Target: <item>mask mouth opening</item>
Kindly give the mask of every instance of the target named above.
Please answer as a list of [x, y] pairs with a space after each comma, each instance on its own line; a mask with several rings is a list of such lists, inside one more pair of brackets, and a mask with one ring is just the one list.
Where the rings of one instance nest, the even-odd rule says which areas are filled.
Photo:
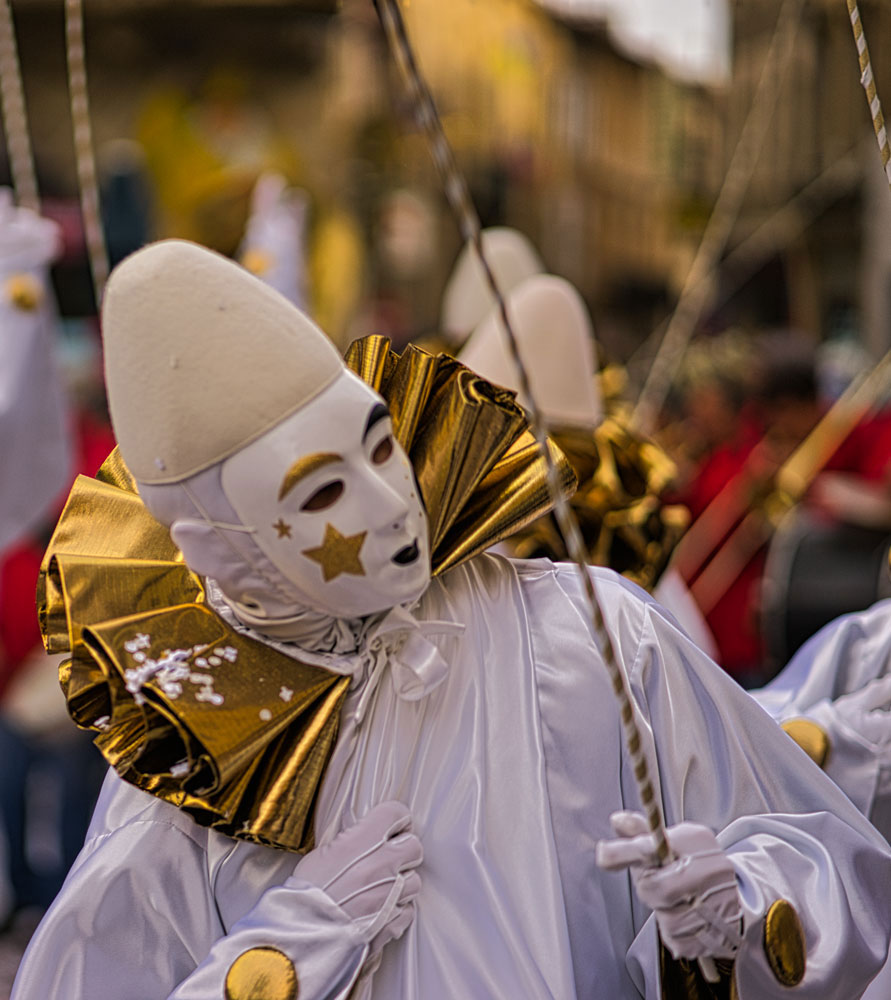
[[412, 543], [402, 548], [392, 557], [391, 561], [401, 566], [408, 566], [415, 562], [419, 556], [419, 551], [418, 539], [415, 539]]

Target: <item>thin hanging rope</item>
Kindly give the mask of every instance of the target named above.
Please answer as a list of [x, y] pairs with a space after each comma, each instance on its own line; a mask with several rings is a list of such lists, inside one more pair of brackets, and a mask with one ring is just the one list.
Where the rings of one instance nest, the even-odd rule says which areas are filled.
[[495, 300], [519, 377], [521, 390], [530, 411], [530, 424], [545, 462], [548, 486], [557, 522], [568, 552], [580, 574], [594, 627], [619, 705], [621, 721], [641, 800], [650, 829], [654, 835], [658, 860], [661, 865], [671, 857], [659, 801], [654, 790], [627, 683], [606, 627], [586, 559], [586, 552], [576, 518], [562, 492], [557, 466], [548, 444], [545, 425], [531, 390], [527, 371], [520, 355], [516, 336], [509, 318], [505, 301], [483, 250], [480, 222], [444, 132], [433, 98], [419, 70], [396, 0], [374, 0], [392, 54], [405, 83], [416, 123], [425, 133], [450, 206], [456, 217], [462, 237], [474, 246]]
[[891, 149], [885, 125], [881, 104], [877, 92], [865, 33], [856, 0], [846, 0], [853, 32], [857, 47], [861, 74], [861, 83], [865, 91], [887, 181], [891, 187]]
[[[860, 166], [862, 140], [826, 168], [763, 222], [747, 237], [731, 249], [721, 261], [722, 279], [719, 289], [705, 276], [702, 280], [708, 285], [707, 308], [719, 307], [747, 282], [769, 257], [807, 229], [813, 221], [832, 201], [851, 189], [862, 173]], [[652, 363], [653, 353], [668, 324], [666, 318], [633, 353], [625, 365], [630, 370], [647, 370]]]
[[0, 5], [0, 106], [13, 186], [18, 205], [39, 213], [40, 207], [35, 167], [26, 113], [22, 80], [11, 7], [9, 0], [1, 0]]
[[754, 98], [717, 199], [679, 297], [678, 302], [649, 371], [632, 414], [631, 425], [646, 433], [651, 431], [682, 361], [684, 352], [708, 301], [712, 275], [732, 230], [754, 170], [784, 80], [792, 61], [791, 54], [795, 39], [795, 29], [807, 0], [785, 0], [780, 10]]
[[65, 20], [70, 102], [83, 226], [93, 282], [97, 311], [100, 306], [102, 293], [110, 269], [100, 211], [98, 186], [90, 117], [85, 59], [82, 0], [65, 0]]

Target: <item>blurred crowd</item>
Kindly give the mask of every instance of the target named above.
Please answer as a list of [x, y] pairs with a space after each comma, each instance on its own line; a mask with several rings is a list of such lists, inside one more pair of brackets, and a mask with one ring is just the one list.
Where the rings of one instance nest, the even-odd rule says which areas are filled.
[[[886, 567], [877, 565], [891, 527], [891, 419], [886, 386], [880, 382], [849, 401], [872, 363], [852, 340], [818, 344], [813, 338], [788, 330], [767, 330], [749, 334], [733, 330], [692, 345], [659, 437], [678, 465], [678, 476], [669, 496], [689, 509], [693, 522], [674, 560], [696, 595], [715, 640], [720, 664], [748, 688], [768, 679], [809, 635], [833, 617], [885, 596]], [[794, 620], [794, 589], [808, 585], [807, 568], [836, 572], [837, 588], [823, 588], [822, 606], [802, 621]], [[789, 496], [781, 470], [792, 460], [797, 480]], [[846, 592], [840, 571], [851, 565], [854, 571], [853, 588]], [[808, 562], [811, 550], [829, 561], [820, 567]]]

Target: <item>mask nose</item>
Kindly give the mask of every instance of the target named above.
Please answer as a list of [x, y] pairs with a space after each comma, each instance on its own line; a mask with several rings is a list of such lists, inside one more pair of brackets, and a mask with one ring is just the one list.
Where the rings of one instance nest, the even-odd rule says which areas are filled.
[[371, 521], [376, 531], [397, 534], [403, 531], [410, 511], [407, 499], [382, 479], [377, 479], [374, 490], [369, 490], [368, 499], [368, 505]]

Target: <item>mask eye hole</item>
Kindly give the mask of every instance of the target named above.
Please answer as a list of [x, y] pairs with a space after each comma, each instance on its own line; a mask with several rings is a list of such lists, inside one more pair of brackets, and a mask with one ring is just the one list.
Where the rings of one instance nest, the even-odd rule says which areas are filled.
[[374, 464], [380, 465], [387, 461], [392, 455], [394, 446], [392, 436], [388, 435], [377, 444], [372, 452], [371, 459]]
[[300, 509], [304, 511], [312, 512], [326, 509], [333, 505], [341, 496], [344, 491], [344, 483], [338, 479], [323, 486], [311, 495], [302, 505]]

